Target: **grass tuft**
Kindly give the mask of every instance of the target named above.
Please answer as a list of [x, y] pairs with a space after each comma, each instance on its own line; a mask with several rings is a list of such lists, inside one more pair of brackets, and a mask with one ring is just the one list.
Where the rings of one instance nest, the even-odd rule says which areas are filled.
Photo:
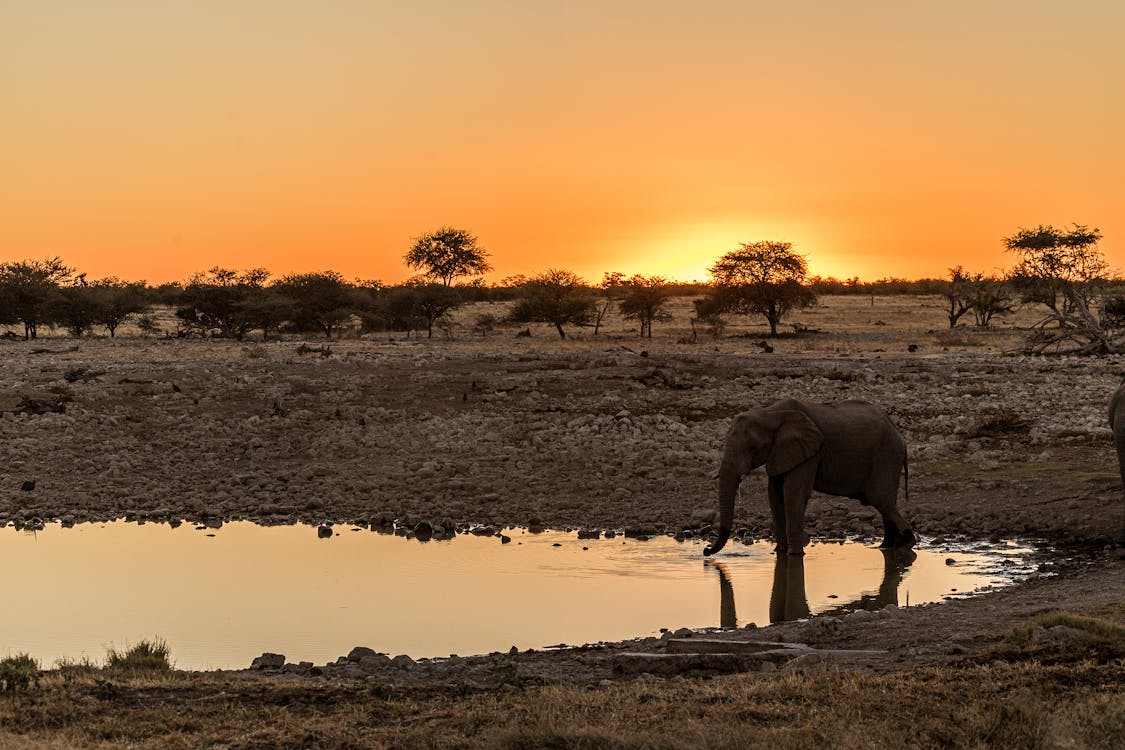
[[1055, 610], [1034, 617], [1027, 626], [1015, 626], [1007, 636], [1008, 642], [1018, 646], [1024, 646], [1031, 642], [1033, 634], [1037, 628], [1051, 629], [1060, 625], [1079, 631], [1081, 639], [1088, 644], [1098, 644], [1112, 646], [1116, 648], [1125, 648], [1125, 626], [1097, 617], [1076, 614], [1063, 610]]
[[39, 661], [25, 653], [0, 659], [0, 693], [15, 692], [19, 690], [25, 690], [38, 685], [39, 681]]
[[166, 642], [159, 638], [141, 641], [123, 652], [117, 650], [111, 647], [107, 650], [106, 663], [106, 669], [128, 672], [167, 672], [173, 668], [170, 658], [170, 650]]

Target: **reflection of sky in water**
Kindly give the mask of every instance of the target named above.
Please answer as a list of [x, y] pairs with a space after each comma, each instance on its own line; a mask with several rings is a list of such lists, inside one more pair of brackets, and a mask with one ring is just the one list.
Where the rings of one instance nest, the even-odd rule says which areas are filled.
[[121, 647], [152, 635], [165, 638], [181, 668], [243, 667], [264, 650], [284, 653], [290, 661], [328, 662], [362, 644], [387, 653], [435, 656], [613, 640], [657, 633], [660, 627], [695, 627], [755, 623], [849, 607], [918, 604], [1006, 582], [1026, 565], [1000, 565], [1005, 557], [1019, 561], [1029, 550], [1001, 545], [1003, 558], [979, 549], [919, 550], [916, 559], [892, 563], [877, 549], [856, 544], [813, 544], [799, 562], [779, 564], [767, 543], [729, 546], [715, 561], [704, 562], [699, 542], [678, 543], [663, 536], [644, 542], [624, 538], [584, 540], [559, 532], [533, 534], [511, 529], [511, 545], [489, 537], [459, 536], [451, 541], [425, 543], [337, 526], [338, 536], [320, 540], [313, 527], [259, 527], [249, 523], [230, 523], [217, 530], [115, 523], [62, 529], [56, 524], [35, 535], [0, 528], [0, 563], [7, 572], [5, 598], [21, 605], [7, 609], [0, 627], [0, 656], [28, 651], [48, 665], [60, 656], [102, 658], [106, 646]]

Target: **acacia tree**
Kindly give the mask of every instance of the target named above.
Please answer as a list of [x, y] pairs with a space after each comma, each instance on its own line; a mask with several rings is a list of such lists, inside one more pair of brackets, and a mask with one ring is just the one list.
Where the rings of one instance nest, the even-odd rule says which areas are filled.
[[1025, 300], [1044, 304], [1051, 312], [1033, 328], [1026, 347], [1031, 352], [1062, 351], [1083, 354], [1119, 353], [1125, 350], [1125, 331], [1112, 311], [1107, 311], [1102, 292], [1108, 273], [1108, 265], [1097, 246], [1101, 234], [1099, 229], [1076, 224], [1070, 230], [1061, 230], [1049, 225], [1041, 225], [1032, 230], [1022, 229], [1004, 240], [1006, 248], [1021, 258], [1010, 278]]
[[794, 251], [790, 242], [760, 241], [753, 243], [740, 243], [740, 248], [722, 255], [709, 269], [715, 289], [715, 309], [740, 314], [764, 316], [769, 324], [771, 336], [777, 336], [777, 327], [784, 316], [794, 309], [804, 308], [815, 304], [817, 295], [804, 285], [808, 271], [805, 257]]
[[273, 283], [270, 288], [289, 301], [293, 321], [300, 330], [315, 330], [325, 334], [330, 339], [352, 315], [357, 305], [357, 296], [355, 288], [348, 284], [338, 272], [327, 271], [301, 274], [290, 274]]
[[408, 267], [417, 270], [425, 277], [439, 280], [443, 286], [450, 287], [454, 278], [465, 276], [478, 276], [492, 269], [487, 260], [488, 253], [480, 246], [477, 238], [467, 231], [446, 226], [431, 233], [414, 238], [413, 244], [404, 257]]
[[1016, 233], [1004, 239], [1005, 248], [1020, 259], [1010, 274], [1010, 279], [1019, 292], [1023, 301], [1043, 304], [1056, 316], [1068, 316], [1089, 300], [1091, 289], [1107, 275], [1108, 267], [1097, 245], [1102, 236], [1099, 229], [1076, 224], [1070, 229], [1058, 229], [1051, 225], [1041, 225], [1031, 229], [1020, 228]]
[[214, 266], [205, 273], [197, 273], [190, 279], [181, 296], [182, 305], [175, 313], [187, 327], [196, 329], [201, 332], [218, 332], [220, 336], [241, 340], [253, 329], [259, 327], [258, 311], [253, 309], [254, 298], [263, 295], [265, 282], [269, 275], [265, 269], [257, 268], [241, 272]]
[[51, 306], [60, 293], [60, 287], [71, 279], [74, 270], [65, 265], [58, 256], [41, 261], [27, 260], [0, 264], [0, 323], [23, 323], [25, 340], [37, 338], [38, 327], [49, 320]]
[[624, 318], [638, 321], [640, 325], [640, 336], [651, 338], [653, 321], [668, 321], [672, 317], [664, 308], [669, 295], [666, 277], [634, 275], [621, 285], [623, 291], [618, 306]]
[[590, 291], [581, 278], [572, 272], [559, 269], [550, 269], [528, 279], [523, 285], [522, 296], [512, 308], [508, 318], [515, 322], [542, 322], [554, 325], [561, 338], [566, 339], [565, 325], [589, 325], [595, 317], [596, 304]]
[[85, 280], [85, 274], [80, 274], [68, 284], [59, 287], [56, 294], [52, 295], [47, 304], [46, 318], [54, 325], [59, 325], [66, 329], [72, 336], [79, 337], [91, 332], [97, 318], [97, 301], [89, 283]]
[[144, 281], [127, 282], [115, 277], [109, 277], [90, 282], [89, 287], [95, 301], [96, 324], [104, 325], [111, 338], [114, 338], [117, 328], [132, 315], [141, 314], [148, 310], [147, 289]]

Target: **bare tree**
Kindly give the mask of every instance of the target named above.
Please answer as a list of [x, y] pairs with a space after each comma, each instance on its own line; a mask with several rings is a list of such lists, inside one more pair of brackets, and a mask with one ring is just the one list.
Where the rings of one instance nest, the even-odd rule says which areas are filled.
[[968, 296], [976, 327], [990, 327], [993, 317], [1009, 313], [1015, 309], [1015, 305], [1008, 288], [1007, 280], [993, 276], [985, 276], [979, 272], [968, 278]]
[[948, 286], [942, 293], [947, 302], [948, 307], [947, 314], [950, 329], [955, 328], [959, 320], [972, 310], [972, 303], [969, 297], [969, 287], [970, 278], [961, 265], [949, 269], [950, 279]]
[[599, 299], [595, 308], [594, 327], [593, 335], [598, 335], [600, 328], [613, 304], [620, 294], [625, 277], [622, 272], [606, 272], [597, 288], [599, 293]]

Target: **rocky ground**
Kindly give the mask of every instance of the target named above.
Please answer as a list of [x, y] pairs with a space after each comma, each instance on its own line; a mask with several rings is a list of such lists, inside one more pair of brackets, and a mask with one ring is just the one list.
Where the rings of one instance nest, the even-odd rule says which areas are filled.
[[[983, 632], [1015, 612], [1121, 595], [1116, 538], [1122, 524], [1122, 492], [1105, 413], [1106, 402], [1125, 373], [1125, 360], [1014, 355], [1017, 333], [943, 331], [933, 309], [910, 298], [891, 309], [828, 301], [811, 321], [820, 331], [774, 341], [767, 353], [753, 328], [687, 344], [680, 330], [646, 341], [617, 332], [562, 341], [543, 330], [526, 339], [504, 330], [484, 338], [251, 342], [134, 338], [0, 342], [0, 522], [32, 527], [55, 518], [67, 523], [121, 517], [216, 524], [234, 518], [276, 523], [396, 525], [402, 534], [428, 528], [438, 535], [509, 525], [655, 534], [707, 535], [715, 506], [717, 461], [728, 422], [736, 413], [786, 396], [827, 402], [857, 397], [881, 405], [899, 426], [910, 447], [910, 497], [904, 511], [924, 537], [1021, 538], [1042, 540], [1083, 559], [1058, 578], [990, 597], [882, 616], [859, 629], [854, 614], [823, 630], [760, 636], [849, 649], [869, 644], [864, 634], [886, 628], [901, 633], [894, 648], [874, 661], [892, 664], [957, 652], [959, 627], [924, 628], [961, 612]], [[881, 533], [877, 513], [846, 499], [815, 495], [806, 522], [812, 536], [874, 538]], [[760, 476], [745, 480], [736, 516], [737, 535], [747, 541], [769, 536], [768, 515]], [[576, 659], [589, 679], [631, 671], [599, 650]], [[349, 663], [353, 677], [381, 674], [383, 659], [359, 651]], [[452, 667], [406, 668], [400, 678]], [[1100, 585], [1105, 570], [1116, 570], [1116, 585]], [[651, 643], [640, 649], [661, 654], [667, 643]], [[853, 307], [832, 319], [832, 305]]]

